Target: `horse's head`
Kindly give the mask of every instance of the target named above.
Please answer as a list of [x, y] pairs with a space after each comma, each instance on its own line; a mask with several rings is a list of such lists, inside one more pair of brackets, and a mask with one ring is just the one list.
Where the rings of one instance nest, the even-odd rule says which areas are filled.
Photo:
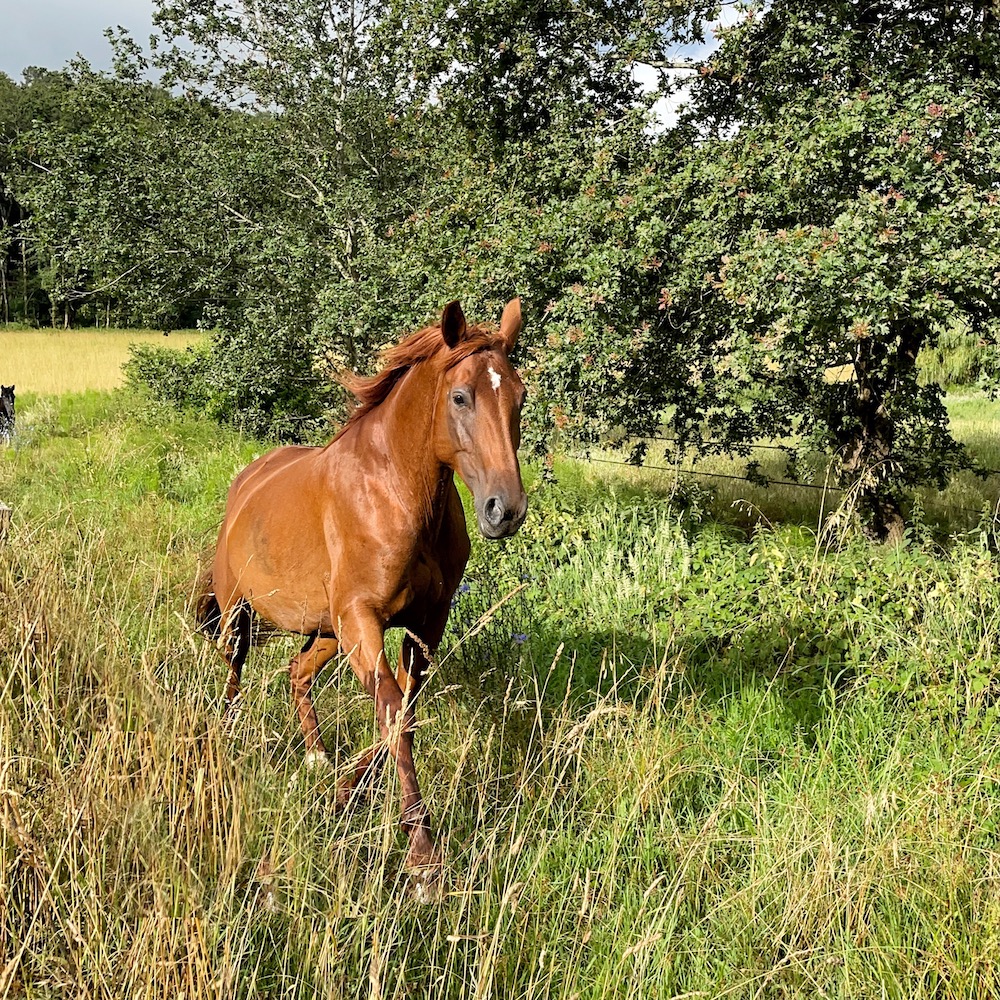
[[[473, 494], [478, 523], [483, 536], [494, 539], [512, 536], [524, 520], [527, 504], [517, 457], [520, 435], [520, 415], [526, 394], [523, 383], [507, 358], [521, 330], [520, 299], [514, 299], [505, 307], [497, 334], [468, 327], [459, 302], [453, 302], [444, 308], [441, 325], [442, 339], [461, 359], [445, 369], [439, 382], [435, 428], [435, 445], [439, 459], [458, 473]], [[462, 357], [461, 346], [473, 349]]]

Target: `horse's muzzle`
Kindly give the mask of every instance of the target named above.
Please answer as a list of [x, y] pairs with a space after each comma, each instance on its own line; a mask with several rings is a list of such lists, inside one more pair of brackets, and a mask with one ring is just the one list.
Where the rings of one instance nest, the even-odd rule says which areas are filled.
[[505, 498], [501, 494], [488, 497], [478, 512], [478, 520], [481, 533], [488, 539], [498, 539], [511, 536], [517, 531], [523, 522], [527, 511], [527, 498], [523, 490], [517, 499]]

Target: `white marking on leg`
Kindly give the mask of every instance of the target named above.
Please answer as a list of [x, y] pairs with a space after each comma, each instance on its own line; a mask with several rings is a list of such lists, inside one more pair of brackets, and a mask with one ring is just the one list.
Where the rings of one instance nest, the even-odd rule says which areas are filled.
[[305, 754], [304, 763], [308, 769], [321, 768], [329, 766], [329, 760], [326, 753], [314, 750], [310, 750]]

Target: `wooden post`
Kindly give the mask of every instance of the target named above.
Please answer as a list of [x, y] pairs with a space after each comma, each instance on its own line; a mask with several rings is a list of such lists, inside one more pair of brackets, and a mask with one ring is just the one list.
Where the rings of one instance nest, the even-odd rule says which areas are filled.
[[10, 507], [0, 502], [0, 542], [2, 542], [6, 536], [10, 525], [12, 511]]

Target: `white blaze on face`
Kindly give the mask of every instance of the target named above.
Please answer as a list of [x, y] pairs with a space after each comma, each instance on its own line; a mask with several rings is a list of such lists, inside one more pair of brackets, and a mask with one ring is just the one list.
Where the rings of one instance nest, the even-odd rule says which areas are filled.
[[488, 368], [492, 387], [495, 393], [498, 394], [502, 379], [501, 375], [490, 365]]

